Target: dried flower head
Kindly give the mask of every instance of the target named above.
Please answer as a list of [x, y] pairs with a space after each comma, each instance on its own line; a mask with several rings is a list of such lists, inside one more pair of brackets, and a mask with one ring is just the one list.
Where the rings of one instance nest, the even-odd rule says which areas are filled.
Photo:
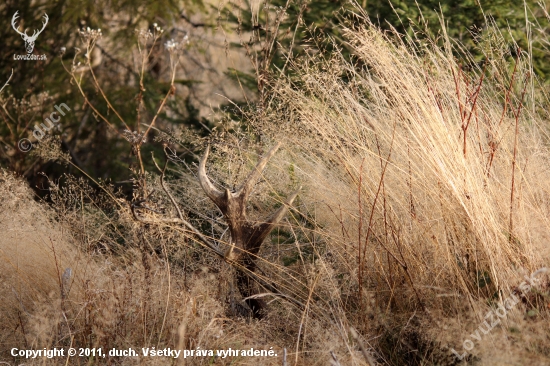
[[123, 136], [133, 145], [140, 145], [146, 142], [146, 137], [145, 139], [144, 133], [139, 133], [136, 131], [124, 130], [123, 132]]
[[84, 26], [79, 32], [80, 35], [84, 42], [89, 45], [90, 44], [94, 43], [97, 39], [102, 37], [102, 33], [101, 29], [99, 29], [95, 30], [88, 27], [84, 28]]
[[153, 39], [155, 40], [159, 38], [164, 31], [157, 23], [153, 23], [152, 26], [152, 30], [150, 29], [136, 29], [135, 31], [137, 34], [139, 43], [141, 43], [146, 44], [149, 39]]
[[186, 35], [182, 40], [181, 42], [178, 42], [173, 39], [168, 40], [164, 45], [166, 50], [167, 50], [171, 53], [177, 52], [183, 49], [184, 46], [189, 44], [188, 36]]

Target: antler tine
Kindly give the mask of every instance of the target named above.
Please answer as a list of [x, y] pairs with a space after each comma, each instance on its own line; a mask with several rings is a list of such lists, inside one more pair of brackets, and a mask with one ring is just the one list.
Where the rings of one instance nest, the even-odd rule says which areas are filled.
[[35, 30], [34, 29], [33, 34], [30, 38], [32, 39], [36, 39], [43, 31], [48, 23], [49, 19], [49, 18], [46, 13], [44, 16], [45, 20], [45, 22], [43, 22], [43, 26], [41, 30]]
[[265, 222], [260, 224], [256, 226], [255, 233], [255, 240], [259, 240], [260, 244], [271, 231], [279, 222], [285, 215], [289, 207], [293, 202], [299, 193], [302, 187], [300, 186], [295, 192], [290, 195], [280, 208], [275, 211]]
[[45, 15], [43, 17], [45, 18], [45, 22], [43, 22], [43, 26], [42, 31], [41, 29], [39, 33], [41, 33], [45, 28], [48, 23], [49, 19], [48, 15], [45, 12]]
[[253, 187], [259, 179], [267, 163], [273, 156], [281, 146], [281, 142], [277, 142], [277, 144], [272, 147], [266, 155], [262, 157], [245, 181], [240, 187], [236, 193], [238, 196], [242, 196], [245, 200], [250, 193]]
[[208, 146], [203, 157], [201, 158], [199, 166], [198, 174], [199, 182], [202, 188], [205, 192], [208, 197], [219, 207], [225, 206], [224, 201], [224, 194], [214, 186], [208, 177], [206, 171], [206, 162], [209, 154], [210, 146]]
[[[19, 19], [18, 11], [16, 11], [12, 18], [12, 25], [15, 29], [15, 24], [14, 24], [17, 19], [18, 17]], [[17, 26], [16, 31], [18, 28]]]
[[19, 26], [16, 27], [15, 21], [16, 23], [17, 18], [19, 18], [18, 13], [18, 11], [15, 11], [17, 12], [13, 15], [11, 25], [12, 23], [12, 28], [18, 33], [21, 35], [24, 35], [24, 33], [23, 33], [18, 30], [19, 28]]

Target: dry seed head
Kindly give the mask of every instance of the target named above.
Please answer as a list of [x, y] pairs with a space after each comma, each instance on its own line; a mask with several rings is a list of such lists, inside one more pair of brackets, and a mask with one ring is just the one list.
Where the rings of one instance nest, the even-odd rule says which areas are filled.
[[85, 43], [90, 44], [96, 41], [97, 39], [102, 37], [102, 33], [101, 29], [97, 29], [97, 30], [86, 27], [79, 31], [79, 33], [82, 39], [83, 39]]

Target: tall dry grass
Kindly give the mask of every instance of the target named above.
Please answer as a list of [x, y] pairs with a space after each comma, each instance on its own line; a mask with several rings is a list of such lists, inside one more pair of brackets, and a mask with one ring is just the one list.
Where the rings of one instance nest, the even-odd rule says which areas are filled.
[[[296, 186], [304, 186], [286, 219], [265, 242], [259, 256], [259, 274], [296, 301], [291, 302], [267, 292], [262, 295], [271, 303], [267, 318], [259, 322], [242, 316], [243, 303], [232, 280], [234, 269], [211, 254], [189, 231], [161, 218], [176, 216], [156, 177], [148, 175], [145, 186], [151, 188], [148, 217], [158, 225], [135, 222], [125, 199], [105, 184], [101, 195], [82, 182], [68, 178], [64, 188], [52, 190], [54, 217], [48, 224], [66, 230], [63, 237], [68, 260], [81, 257], [86, 265], [48, 262], [34, 244], [32, 234], [17, 247], [1, 242], [6, 259], [25, 253], [25, 263], [39, 263], [45, 275], [29, 289], [27, 304], [12, 296], [2, 326], [12, 330], [0, 345], [3, 350], [12, 345], [138, 348], [151, 346], [188, 349], [275, 348], [279, 357], [220, 359], [194, 358], [177, 361], [186, 365], [215, 364], [281, 365], [285, 347], [288, 365], [346, 364], [460, 364], [450, 349], [462, 350], [462, 341], [483, 322], [486, 312], [502, 303], [527, 275], [549, 264], [550, 183], [547, 116], [543, 111], [544, 99], [534, 97], [527, 55], [521, 53], [510, 65], [503, 62], [507, 50], [493, 49], [498, 58], [487, 57], [483, 64], [464, 71], [452, 54], [461, 50], [446, 39], [443, 46], [383, 33], [367, 22], [362, 26], [345, 30], [354, 61], [348, 61], [338, 52], [292, 60], [290, 77], [278, 76], [271, 79], [263, 111], [248, 114], [252, 134], [240, 131], [217, 135], [208, 171], [216, 183], [231, 189], [242, 181], [264, 149], [274, 141], [284, 141], [284, 149], [273, 158], [250, 200], [251, 217], [260, 220], [277, 207]], [[546, 364], [550, 358], [548, 277], [541, 276], [540, 285], [524, 296], [503, 322], [480, 340], [462, 362], [466, 364]], [[195, 168], [175, 159], [171, 163], [169, 187], [190, 221], [221, 248], [229, 242], [226, 223], [198, 186]], [[8, 296], [10, 285], [35, 278], [32, 265], [0, 269], [6, 284], [3, 296]], [[67, 266], [84, 272], [73, 277], [76, 291], [61, 295], [59, 269]], [[168, 363], [167, 359], [109, 359], [113, 364]], [[8, 209], [15, 213], [31, 199], [19, 194]], [[15, 180], [2, 180], [2, 197], [9, 197]], [[42, 217], [53, 216], [36, 203]], [[89, 358], [90, 364], [103, 364], [102, 360]], [[38, 360], [42, 365], [60, 360]], [[49, 231], [40, 228], [40, 238]]]
[[[296, 173], [307, 189], [301, 197], [315, 213], [318, 231], [334, 264], [322, 276], [334, 279], [336, 273], [346, 273], [334, 288], [349, 321], [369, 334], [380, 333], [377, 317], [399, 324], [400, 332], [417, 332], [408, 322], [421, 317], [445, 339], [441, 345], [460, 349], [463, 336], [477, 327], [468, 321], [480, 323], [490, 306], [500, 302], [521, 282], [523, 276], [549, 264], [549, 215], [548, 126], [547, 115], [532, 95], [528, 55], [522, 52], [511, 65], [490, 57], [470, 70], [464, 72], [453, 56], [453, 51], [461, 52], [446, 38], [443, 48], [431, 43], [382, 33], [371, 25], [346, 31], [354, 62], [346, 62], [340, 54], [312, 57], [295, 64], [295, 79], [281, 79], [272, 87], [274, 112], [267, 120], [258, 122], [258, 130], [270, 130], [272, 138], [287, 141], [288, 161], [296, 165]], [[544, 300], [539, 320], [548, 327]], [[345, 294], [356, 300], [350, 308], [343, 299]], [[451, 319], [457, 325], [450, 329], [443, 324]], [[379, 311], [369, 319], [369, 310], [374, 306]], [[547, 344], [542, 353], [547, 361], [549, 354]], [[498, 49], [501, 57], [510, 57], [508, 53]]]

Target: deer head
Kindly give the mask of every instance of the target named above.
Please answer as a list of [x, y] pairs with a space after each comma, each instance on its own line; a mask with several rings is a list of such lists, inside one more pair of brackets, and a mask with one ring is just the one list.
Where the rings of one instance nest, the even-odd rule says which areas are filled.
[[224, 256], [226, 260], [234, 264], [237, 269], [237, 285], [241, 294], [245, 299], [255, 318], [261, 318], [265, 313], [266, 304], [263, 300], [251, 297], [259, 292], [255, 284], [247, 274], [238, 268], [244, 268], [253, 273], [256, 268], [256, 258], [264, 240], [284, 216], [287, 210], [297, 196], [298, 192], [293, 193], [282, 206], [263, 222], [254, 223], [247, 220], [246, 204], [252, 189], [259, 179], [267, 163], [280, 147], [278, 142], [264, 157], [260, 159], [256, 166], [246, 179], [234, 193], [227, 189], [221, 190], [214, 186], [208, 177], [206, 171], [206, 163], [209, 153], [209, 146], [200, 162], [198, 174], [200, 185], [206, 194], [222, 212], [231, 232], [231, 246]]
[[19, 26], [16, 27], [16, 21], [18, 17], [18, 11], [12, 16], [12, 21], [11, 23], [13, 28], [17, 33], [21, 35], [25, 43], [25, 48], [29, 54], [33, 52], [34, 48], [35, 42], [38, 36], [45, 28], [47, 24], [49, 19], [47, 14], [44, 15], [44, 20], [42, 29], [38, 31], [36, 30], [34, 31], [32, 36], [28, 36], [25, 29], [24, 33], [19, 31]]

